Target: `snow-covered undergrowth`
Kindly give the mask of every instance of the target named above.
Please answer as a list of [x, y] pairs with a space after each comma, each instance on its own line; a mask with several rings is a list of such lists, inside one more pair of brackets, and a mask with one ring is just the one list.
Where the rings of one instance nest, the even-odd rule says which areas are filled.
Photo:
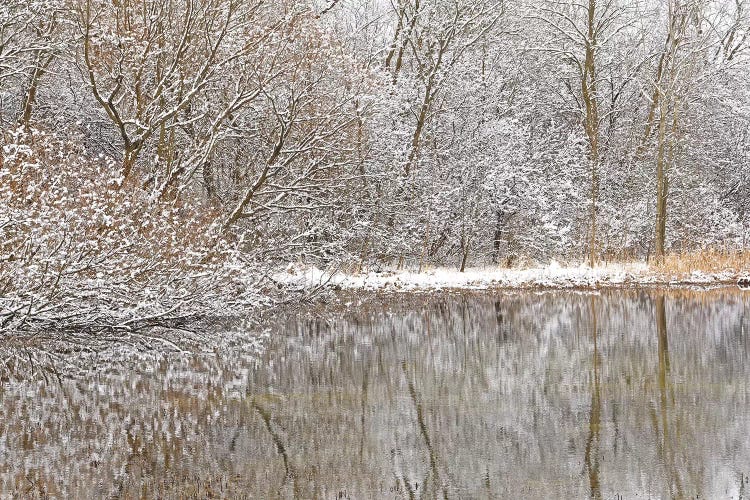
[[587, 266], [563, 267], [553, 262], [549, 266], [525, 269], [483, 268], [468, 269], [463, 273], [453, 269], [438, 268], [421, 272], [399, 271], [369, 272], [354, 274], [319, 269], [315, 267], [291, 264], [285, 269], [274, 274], [273, 279], [281, 286], [294, 289], [328, 288], [403, 291], [424, 291], [444, 289], [540, 288], [588, 288], [612, 286], [645, 285], [717, 285], [733, 282], [737, 276], [733, 271], [711, 274], [696, 271], [689, 274], [670, 276], [651, 270], [647, 265], [633, 263], [627, 264], [607, 265], [591, 268]]
[[[0, 332], [101, 330], [131, 332], [147, 327], [180, 326], [182, 322], [204, 316], [231, 315], [270, 301], [262, 292], [252, 268], [243, 263], [234, 245], [223, 237], [219, 215], [206, 203], [154, 199], [148, 187], [122, 184], [119, 165], [104, 156], [91, 157], [79, 141], [59, 140], [55, 135], [37, 130], [18, 129], [2, 133], [3, 145], [0, 154]], [[292, 264], [272, 277], [284, 292], [325, 288], [413, 290], [548, 287], [581, 287], [672, 282], [710, 284], [729, 282], [737, 277], [732, 273], [664, 275], [639, 264], [601, 266], [596, 268], [550, 266], [533, 269], [513, 270], [493, 268], [471, 269], [464, 273], [440, 268], [423, 272], [367, 272], [354, 275]]]
[[20, 129], [4, 133], [0, 160], [0, 331], [77, 328], [117, 328], [126, 330], [229, 309], [235, 304], [256, 300], [247, 284], [252, 278], [238, 262], [232, 248], [221, 236], [209, 207], [152, 200], [149, 191], [139, 186], [122, 186], [116, 176], [120, 169], [109, 158], [89, 156], [82, 147], [41, 131]]

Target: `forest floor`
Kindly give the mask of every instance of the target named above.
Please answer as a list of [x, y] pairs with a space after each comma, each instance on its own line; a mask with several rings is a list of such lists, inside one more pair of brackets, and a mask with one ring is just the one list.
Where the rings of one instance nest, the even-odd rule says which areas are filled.
[[321, 288], [326, 289], [394, 291], [423, 291], [449, 289], [479, 290], [484, 289], [594, 289], [610, 287], [653, 286], [697, 286], [706, 287], [736, 284], [738, 278], [744, 274], [732, 269], [707, 271], [699, 270], [686, 271], [650, 267], [645, 263], [605, 264], [591, 268], [585, 265], [575, 266], [563, 266], [553, 263], [544, 267], [513, 269], [493, 267], [471, 268], [462, 273], [455, 269], [443, 268], [428, 269], [421, 272], [401, 270], [368, 271], [355, 274], [332, 270], [322, 270], [316, 267], [291, 264], [285, 269], [274, 274], [272, 278], [280, 288], [300, 290]]

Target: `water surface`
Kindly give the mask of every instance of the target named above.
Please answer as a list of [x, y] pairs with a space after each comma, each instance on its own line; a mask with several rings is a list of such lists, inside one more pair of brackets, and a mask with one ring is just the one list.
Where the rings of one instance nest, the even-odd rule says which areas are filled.
[[[0, 396], [0, 490], [3, 497], [120, 498], [738, 498], [748, 496], [750, 463], [747, 310], [750, 296], [734, 290], [706, 291], [609, 291], [594, 295], [572, 292], [458, 294], [408, 298], [398, 296], [279, 316], [266, 342], [247, 336], [211, 353], [152, 356], [138, 348], [141, 355], [107, 356], [80, 347], [86, 340], [51, 347], [42, 342], [18, 347], [6, 359]], [[25, 354], [32, 360], [21, 368]]]

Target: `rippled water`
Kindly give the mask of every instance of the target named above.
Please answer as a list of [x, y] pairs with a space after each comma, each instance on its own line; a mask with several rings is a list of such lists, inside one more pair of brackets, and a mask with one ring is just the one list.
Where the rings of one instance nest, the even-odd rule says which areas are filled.
[[[146, 355], [112, 357], [87, 353], [82, 339], [44, 354], [45, 342], [18, 347], [14, 360], [5, 362], [0, 400], [0, 489], [3, 497], [123, 498], [279, 498], [743, 498], [750, 494], [750, 430], [748, 311], [750, 295], [730, 290], [711, 291], [610, 291], [595, 295], [571, 292], [474, 294], [412, 298], [375, 299], [340, 310], [290, 313], [277, 321], [266, 344], [250, 336], [214, 354], [184, 354], [158, 358]], [[21, 371], [24, 352], [32, 359]]]

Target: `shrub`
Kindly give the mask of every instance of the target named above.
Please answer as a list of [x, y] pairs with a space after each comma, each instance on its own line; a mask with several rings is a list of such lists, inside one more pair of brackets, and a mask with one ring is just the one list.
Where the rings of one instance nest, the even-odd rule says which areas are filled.
[[205, 311], [211, 296], [237, 277], [239, 267], [231, 265], [233, 252], [225, 240], [219, 236], [216, 215], [208, 206], [169, 203], [152, 200], [148, 192], [138, 187], [123, 187], [116, 175], [120, 170], [111, 158], [90, 156], [79, 143], [60, 139], [53, 134], [38, 130], [15, 129], [2, 133], [4, 143], [0, 157], [0, 330], [29, 328], [33, 325], [70, 324], [131, 328], [147, 319], [152, 321]]

